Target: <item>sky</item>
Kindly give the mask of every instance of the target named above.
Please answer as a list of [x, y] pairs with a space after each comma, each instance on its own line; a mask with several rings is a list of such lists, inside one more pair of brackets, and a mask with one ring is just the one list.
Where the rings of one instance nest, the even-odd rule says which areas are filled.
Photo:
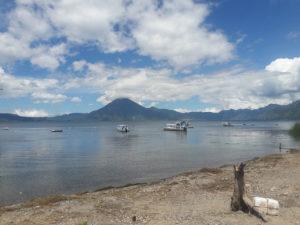
[[76, 112], [89, 112], [102, 107], [116, 98], [129, 98], [146, 107], [153, 107], [172, 109], [182, 112], [197, 111], [217, 112], [225, 109], [258, 108], [271, 104], [287, 104], [300, 99], [300, 0], [166, 0], [107, 0], [18, 0], [14, 1], [0, 0], [0, 113], [13, 113], [23, 116], [50, 116]]

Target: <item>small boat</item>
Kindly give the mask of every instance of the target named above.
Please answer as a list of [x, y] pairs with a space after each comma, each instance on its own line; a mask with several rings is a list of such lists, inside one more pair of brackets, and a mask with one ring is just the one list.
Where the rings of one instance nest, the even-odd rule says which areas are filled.
[[7, 127], [3, 127], [2, 130], [9, 130], [9, 128]]
[[225, 127], [229, 127], [234, 126], [229, 122], [224, 122], [221, 124]]
[[121, 124], [123, 125], [118, 125], [117, 128], [118, 131], [121, 132], [129, 132], [129, 127], [126, 125]]
[[186, 132], [187, 130], [187, 122], [185, 121], [181, 121], [171, 124], [166, 124], [166, 125], [163, 130], [166, 131], [182, 131]]
[[188, 122], [187, 120], [187, 128], [194, 128], [194, 127], [189, 120]]
[[49, 131], [56, 133], [57, 132], [63, 132], [63, 130], [61, 129], [54, 129], [52, 130]]

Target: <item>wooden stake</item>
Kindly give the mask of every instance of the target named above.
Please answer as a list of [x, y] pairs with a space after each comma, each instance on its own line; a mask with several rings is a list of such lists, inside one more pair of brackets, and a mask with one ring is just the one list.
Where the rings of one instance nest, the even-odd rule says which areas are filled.
[[244, 168], [247, 164], [242, 163], [238, 166], [234, 166], [234, 189], [233, 194], [231, 198], [231, 209], [232, 211], [236, 211], [240, 210], [246, 213], [250, 213], [256, 216], [261, 219], [265, 222], [267, 221], [264, 217], [258, 210], [254, 208], [254, 205], [252, 201], [247, 197], [245, 189], [244, 172]]

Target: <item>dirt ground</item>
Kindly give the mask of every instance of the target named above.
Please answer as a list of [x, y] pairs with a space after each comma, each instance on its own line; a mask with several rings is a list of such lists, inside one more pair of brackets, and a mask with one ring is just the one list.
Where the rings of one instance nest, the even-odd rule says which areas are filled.
[[[8, 207], [0, 208], [0, 224], [37, 225], [47, 224], [80, 225], [121, 225], [125, 224], [172, 225], [176, 224], [185, 225], [203, 224], [220, 225], [240, 225], [265, 224], [260, 219], [242, 212], [230, 212], [230, 200], [233, 189], [233, 166], [225, 166], [220, 168], [211, 169], [205, 168], [198, 171], [185, 173], [156, 183], [135, 185], [126, 187], [103, 190], [97, 192], [80, 194], [68, 196], [52, 196]], [[246, 162], [245, 178], [248, 196], [257, 196], [273, 198], [280, 202], [279, 216], [266, 216], [268, 221], [266, 224], [286, 225], [291, 224], [300, 224], [300, 151], [293, 150], [285, 154], [271, 155]]]

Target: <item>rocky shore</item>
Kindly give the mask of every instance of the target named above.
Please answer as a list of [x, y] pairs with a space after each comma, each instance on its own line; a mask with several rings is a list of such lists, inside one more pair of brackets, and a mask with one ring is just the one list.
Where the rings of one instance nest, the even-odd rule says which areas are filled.
[[[90, 193], [84, 193], [66, 196], [52, 196], [31, 201], [16, 205], [0, 208], [0, 225], [8, 224], [29, 225], [55, 224], [74, 225], [88, 225], [92, 224], [107, 225], [141, 224], [156, 225], [178, 224], [185, 225], [203, 224], [226, 225], [232, 224], [241, 225], [264, 224], [259, 218], [240, 212], [231, 212], [230, 207], [230, 200], [233, 189], [233, 170], [231, 165], [218, 168], [205, 168], [193, 172], [189, 172], [154, 183], [133, 185], [120, 188], [113, 188]], [[246, 162], [245, 177], [248, 196], [258, 196], [272, 198], [278, 200], [280, 204], [279, 216], [265, 216], [268, 220], [267, 224], [300, 224], [300, 151], [291, 149], [288, 153], [271, 155], [251, 160]]]

